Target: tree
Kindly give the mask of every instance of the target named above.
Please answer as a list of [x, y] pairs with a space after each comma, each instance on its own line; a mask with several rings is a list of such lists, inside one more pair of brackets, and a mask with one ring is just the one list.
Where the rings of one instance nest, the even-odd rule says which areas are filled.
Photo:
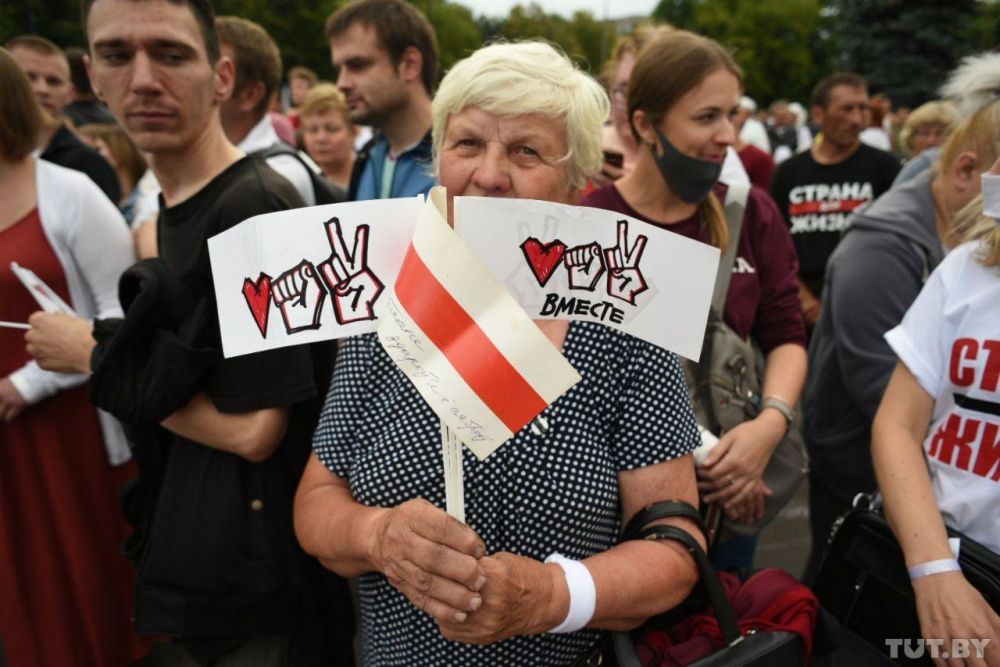
[[72, 46], [86, 46], [86, 41], [80, 19], [80, 7], [79, 0], [21, 0], [17, 2], [6, 2], [0, 0], [0, 45], [17, 34], [37, 34], [46, 38], [63, 47]]
[[465, 6], [444, 0], [410, 0], [413, 4], [425, 14], [435, 29], [439, 48], [441, 72], [446, 72], [454, 63], [470, 54], [482, 45], [482, 33], [470, 10]]
[[841, 40], [846, 66], [867, 78], [871, 91], [887, 93], [896, 105], [916, 106], [937, 96], [937, 90], [961, 58], [974, 50], [974, 27], [980, 8], [975, 0], [841, 0]]

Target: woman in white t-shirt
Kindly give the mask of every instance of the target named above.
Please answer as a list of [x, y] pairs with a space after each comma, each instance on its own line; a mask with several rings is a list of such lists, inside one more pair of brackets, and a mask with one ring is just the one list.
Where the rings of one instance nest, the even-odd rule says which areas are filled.
[[1000, 524], [995, 515], [1000, 503], [1000, 306], [1000, 223], [979, 214], [985, 201], [985, 213], [997, 218], [994, 202], [1000, 197], [1000, 160], [983, 179], [983, 197], [969, 204], [978, 208], [968, 236], [974, 239], [954, 249], [932, 274], [900, 325], [885, 335], [899, 359], [874, 422], [872, 448], [875, 471], [883, 497], [886, 516], [902, 548], [914, 590], [922, 635], [928, 639], [943, 639], [947, 648], [953, 639], [988, 639], [984, 661], [974, 658], [934, 661], [941, 664], [1000, 665], [1000, 617], [964, 577], [949, 545], [946, 525], [1000, 554]]

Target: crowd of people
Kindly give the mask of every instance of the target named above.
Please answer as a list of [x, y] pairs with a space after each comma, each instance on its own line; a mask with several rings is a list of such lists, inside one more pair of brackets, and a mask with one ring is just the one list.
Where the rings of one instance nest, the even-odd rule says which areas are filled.
[[[242, 17], [215, 15], [209, 0], [82, 0], [87, 49], [62, 48], [39, 35], [11, 36], [0, 53], [0, 435], [0, 664], [23, 666], [412, 665], [569, 665], [596, 651], [606, 631], [630, 629], [684, 601], [699, 579], [691, 554], [672, 541], [620, 541], [622, 527], [649, 503], [670, 499], [719, 508], [725, 520], [710, 545], [689, 518], [664, 518], [709, 548], [716, 567], [752, 567], [759, 524], [772, 491], [763, 479], [778, 447], [798, 425], [810, 458], [808, 478], [812, 552], [802, 580], [813, 581], [835, 523], [858, 494], [880, 493], [906, 559], [925, 638], [990, 638], [984, 657], [951, 664], [1000, 665], [1000, 617], [960, 573], [945, 527], [1000, 552], [1000, 527], [991, 510], [1000, 498], [1000, 416], [1000, 54], [968, 57], [941, 88], [941, 98], [912, 109], [896, 108], [856, 73], [836, 72], [818, 81], [807, 107], [779, 99], [760, 111], [726, 45], [670, 26], [641, 27], [621, 38], [597, 80], [542, 40], [485, 45], [440, 75], [435, 31], [421, 11], [401, 0], [356, 0], [335, 11], [324, 25], [336, 81], [297, 66], [284, 73], [280, 49], [263, 27]], [[371, 334], [223, 359], [207, 239], [255, 215], [311, 205], [425, 195], [437, 184], [453, 196], [516, 197], [607, 209], [733, 253], [720, 318], [760, 352], [761, 389], [755, 413], [724, 433], [696, 466], [693, 453], [704, 441], [683, 362], [672, 353], [597, 323], [544, 320], [536, 325], [584, 379], [483, 462], [466, 451], [466, 523], [447, 514], [437, 418]], [[40, 308], [17, 266], [32, 270], [69, 309]], [[351, 579], [357, 580], [362, 654], [355, 656]]]

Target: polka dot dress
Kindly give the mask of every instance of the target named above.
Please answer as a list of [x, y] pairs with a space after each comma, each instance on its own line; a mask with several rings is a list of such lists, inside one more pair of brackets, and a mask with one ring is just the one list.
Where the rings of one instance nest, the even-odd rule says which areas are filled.
[[[464, 450], [466, 521], [486, 542], [487, 553], [505, 551], [542, 560], [554, 552], [580, 560], [615, 546], [620, 528], [617, 471], [647, 466], [687, 454], [700, 443], [681, 369], [674, 354], [596, 323], [570, 323], [563, 351], [584, 379], [483, 462]], [[341, 348], [331, 388], [313, 441], [318, 458], [335, 474], [349, 481], [356, 501], [372, 506], [393, 506], [419, 496], [442, 508], [446, 505], [438, 419], [370, 334], [346, 340]], [[431, 617], [414, 606], [379, 573], [360, 577], [364, 661], [366, 665], [569, 665], [600, 639], [598, 631], [518, 637], [488, 646], [467, 645], [443, 639]], [[663, 500], [671, 497], [670, 489], [663, 489]]]

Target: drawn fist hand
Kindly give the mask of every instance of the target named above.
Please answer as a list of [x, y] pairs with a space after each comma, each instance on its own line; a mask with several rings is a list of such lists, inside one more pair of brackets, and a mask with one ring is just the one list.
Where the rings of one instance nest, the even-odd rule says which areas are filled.
[[569, 273], [569, 285], [570, 289], [593, 291], [601, 277], [605, 273], [602, 251], [598, 243], [594, 242], [590, 244], [577, 246], [566, 251], [564, 261]]
[[280, 308], [287, 333], [290, 334], [306, 330], [320, 328], [320, 314], [326, 295], [312, 264], [304, 259], [298, 266], [280, 275], [272, 285], [274, 303]]

